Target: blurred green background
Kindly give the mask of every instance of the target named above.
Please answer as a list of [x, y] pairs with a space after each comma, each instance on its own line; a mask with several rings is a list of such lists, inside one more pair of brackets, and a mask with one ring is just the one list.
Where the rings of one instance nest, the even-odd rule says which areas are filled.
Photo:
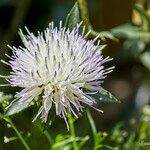
[[[133, 8], [136, 4], [149, 15], [149, 0], [143, 0], [139, 1], [133, 0], [88, 0], [89, 17], [94, 29], [98, 31], [111, 31], [114, 36], [120, 40], [116, 42], [110, 39], [101, 42], [108, 45], [103, 51], [104, 56], [108, 55], [115, 59], [109, 64], [115, 66], [114, 71], [105, 80], [103, 87], [115, 95], [121, 102], [120, 104], [100, 103], [97, 106], [105, 112], [101, 114], [91, 109], [92, 115], [98, 130], [109, 132], [114, 127], [117, 122], [122, 121], [124, 122], [124, 129], [128, 129], [129, 120], [132, 118], [140, 119], [138, 112], [146, 105], [150, 105], [150, 37], [150, 20], [145, 18], [144, 14]], [[0, 0], [0, 59], [7, 61], [6, 53], [11, 55], [11, 51], [7, 48], [7, 44], [18, 46], [22, 44], [18, 34], [18, 29], [20, 28], [24, 30], [24, 26], [27, 26], [29, 30], [36, 34], [39, 31], [43, 31], [48, 25], [49, 21], [54, 21], [57, 26], [60, 20], [65, 21], [66, 16], [74, 4], [75, 0], [4, 0]], [[36, 150], [41, 149], [45, 150], [48, 149], [49, 145], [42, 132], [36, 124], [32, 124], [32, 120], [37, 111], [36, 106], [29, 108], [13, 117], [15, 123], [19, 130], [30, 138], [27, 140], [32, 149]], [[6, 123], [2, 120], [0, 122], [0, 150], [19, 150], [23, 149], [21, 143], [16, 140], [5, 144], [4, 142], [4, 136], [12, 136], [14, 133], [6, 127]], [[89, 123], [85, 113], [83, 113], [79, 119], [75, 123], [77, 135], [84, 136], [87, 134], [91, 135]], [[62, 119], [54, 116], [54, 120], [52, 124], [48, 129], [53, 138], [60, 133], [69, 134]], [[18, 88], [0, 87], [0, 92], [4, 92], [6, 94], [12, 94], [14, 95]], [[2, 63], [0, 63], [0, 75], [9, 75], [10, 68]], [[92, 149], [92, 141], [90, 140], [83, 149]], [[4, 79], [0, 79], [0, 83], [7, 83]]]

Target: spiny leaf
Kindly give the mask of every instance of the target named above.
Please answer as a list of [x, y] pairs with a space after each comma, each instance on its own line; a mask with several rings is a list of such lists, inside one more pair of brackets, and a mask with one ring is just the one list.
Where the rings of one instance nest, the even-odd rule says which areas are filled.
[[93, 95], [93, 96], [98, 102], [102, 101], [103, 102], [119, 102], [119, 100], [108, 91], [102, 88], [101, 89], [97, 94]]
[[73, 29], [80, 21], [80, 14], [79, 9], [77, 1], [67, 16], [66, 19], [65, 23], [65, 27], [68, 28]]

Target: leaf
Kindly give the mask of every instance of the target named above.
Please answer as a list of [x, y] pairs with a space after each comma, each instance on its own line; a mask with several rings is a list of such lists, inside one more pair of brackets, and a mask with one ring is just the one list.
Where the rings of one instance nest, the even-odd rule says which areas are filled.
[[[70, 138], [67, 138], [52, 145], [52, 149], [56, 149], [61, 148], [68, 145], [69, 143], [73, 142], [74, 139], [72, 137], [68, 137]], [[76, 137], [76, 139], [77, 139], [77, 138]]]
[[19, 99], [16, 99], [11, 103], [10, 104], [7, 108], [5, 114], [5, 116], [9, 116], [20, 112], [21, 111], [25, 109], [31, 105], [31, 101], [33, 100], [30, 99], [23, 102], [17, 101], [15, 101]]
[[105, 38], [113, 40], [117, 42], [118, 42], [118, 39], [115, 37], [114, 37], [112, 33], [108, 31], [101, 31], [100, 34], [100, 38], [103, 39], [104, 38], [105, 40]]
[[126, 40], [123, 44], [123, 46], [121, 50], [119, 51], [118, 55], [121, 59], [136, 58], [140, 56], [143, 51], [145, 51], [146, 45], [146, 43], [141, 40], [131, 39], [130, 40]]
[[66, 18], [65, 25], [66, 28], [70, 28], [72, 30], [80, 21], [80, 14], [79, 10], [78, 3], [76, 2], [73, 7], [69, 13]]
[[98, 102], [102, 101], [103, 102], [118, 102], [119, 104], [120, 101], [108, 91], [102, 88], [97, 94], [93, 95], [93, 96]]
[[141, 53], [140, 59], [143, 64], [143, 65], [149, 69], [150, 69], [150, 52], [146, 52], [142, 54]]
[[83, 146], [84, 144], [85, 146], [85, 143], [91, 138], [88, 136], [86, 136], [82, 138], [80, 144], [79, 142], [78, 146], [80, 150]]
[[104, 41], [107, 39], [105, 38], [113, 40], [117, 42], [118, 42], [118, 39], [115, 37], [113, 35], [110, 31], [104, 31], [98, 32], [96, 31], [92, 28], [90, 29], [91, 33], [90, 31], [91, 37], [97, 37], [97, 36]]
[[146, 39], [150, 39], [150, 33], [148, 32], [146, 32], [140, 31], [140, 28], [132, 25], [130, 24], [124, 24], [126, 25], [122, 25], [112, 29], [111, 32], [113, 35], [119, 38], [132, 39], [143, 39], [141, 40]]
[[87, 113], [88, 119], [90, 123], [91, 128], [93, 133], [94, 138], [95, 137], [97, 133], [97, 130], [93, 119], [89, 110], [87, 108]]

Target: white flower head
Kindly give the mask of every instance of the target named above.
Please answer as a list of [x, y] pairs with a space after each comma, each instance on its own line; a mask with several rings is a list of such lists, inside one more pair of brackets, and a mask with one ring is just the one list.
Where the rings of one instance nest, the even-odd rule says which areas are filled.
[[[27, 36], [22, 33], [22, 30], [20, 30], [20, 35], [24, 45], [24, 47], [17, 48], [8, 46], [13, 50], [13, 54], [9, 63], [13, 71], [9, 77], [11, 87], [12, 86], [16, 86], [24, 88], [22, 91], [16, 94], [16, 97], [19, 98], [19, 103], [24, 103], [28, 104], [32, 102], [36, 96], [42, 95], [41, 103], [42, 104], [37, 115], [35, 119], [39, 116], [45, 122], [47, 121], [48, 115], [52, 106], [54, 105], [56, 114], [57, 115], [64, 118], [68, 127], [66, 116], [67, 116], [67, 110], [73, 113], [75, 117], [78, 117], [78, 112], [82, 111], [83, 106], [81, 105], [84, 103], [88, 105], [93, 107], [93, 104], [96, 103], [93, 98], [90, 97], [90, 94], [100, 90], [101, 84], [108, 73], [110, 73], [113, 69], [113, 67], [105, 69], [103, 65], [106, 62], [112, 60], [108, 57], [104, 59], [101, 53], [101, 48], [99, 45], [99, 41], [95, 46], [95, 43], [98, 37], [92, 40], [87, 40], [88, 33], [84, 35], [84, 28], [82, 34], [79, 34], [79, 29], [81, 24], [77, 25], [72, 31], [63, 27], [62, 26], [62, 21], [59, 28], [55, 27], [53, 22], [51, 22], [44, 32], [39, 32], [37, 37], [26, 28], [28, 34]], [[83, 91], [91, 91], [87, 93]]]

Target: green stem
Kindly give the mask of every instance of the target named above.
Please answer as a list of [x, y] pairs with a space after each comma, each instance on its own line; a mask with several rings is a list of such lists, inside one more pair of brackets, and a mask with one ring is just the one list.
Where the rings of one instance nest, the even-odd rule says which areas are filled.
[[74, 150], [78, 150], [78, 145], [77, 145], [75, 132], [74, 125], [74, 120], [72, 116], [71, 112], [68, 111], [68, 117], [70, 129], [70, 132], [73, 139], [73, 146]]
[[2, 114], [0, 112], [0, 118], [2, 118], [11, 125], [11, 126], [16, 133], [18, 137], [24, 146], [26, 150], [30, 150], [30, 148], [26, 142], [23, 137], [18, 130], [10, 118], [6, 117]]
[[78, 0], [78, 2], [81, 14], [81, 18], [83, 21], [83, 22], [87, 28], [89, 31], [90, 29], [90, 36], [92, 37], [96, 37], [100, 35], [100, 38], [104, 41], [107, 39], [105, 38], [113, 39], [111, 40], [118, 41], [118, 39], [117, 39], [108, 31], [106, 31], [98, 32], [94, 30], [90, 22], [88, 11], [87, 2], [86, 0]]
[[96, 145], [100, 143], [97, 143], [97, 131], [94, 121], [90, 112], [88, 108], [87, 110], [87, 115], [89, 122], [91, 126], [92, 131], [94, 140], [94, 146], [93, 150], [96, 150], [98, 145]]
[[13, 128], [17, 135], [20, 140], [26, 149], [26, 150], [30, 150], [30, 149], [23, 137], [15, 126], [13, 122], [12, 123], [11, 119], [8, 119], [11, 126]]
[[81, 13], [81, 17], [84, 23], [88, 28], [90, 31], [92, 29], [93, 31], [91, 24], [90, 23], [88, 11], [87, 4], [86, 0], [78, 0], [79, 5]]
[[48, 130], [44, 131], [44, 133], [48, 140], [51, 145], [53, 142], [53, 140], [48, 131], [46, 131]]
[[147, 124], [144, 122], [142, 122], [140, 126], [139, 133], [138, 134], [137, 141], [135, 147], [135, 149], [138, 149], [139, 147], [139, 143], [141, 143], [144, 139], [146, 137], [146, 133], [148, 128]]
[[44, 130], [43, 132], [43, 128], [41, 124], [39, 122], [38, 128], [39, 126], [39, 128], [45, 135], [47, 139], [51, 145], [54, 143], [53, 139], [47, 130]]

